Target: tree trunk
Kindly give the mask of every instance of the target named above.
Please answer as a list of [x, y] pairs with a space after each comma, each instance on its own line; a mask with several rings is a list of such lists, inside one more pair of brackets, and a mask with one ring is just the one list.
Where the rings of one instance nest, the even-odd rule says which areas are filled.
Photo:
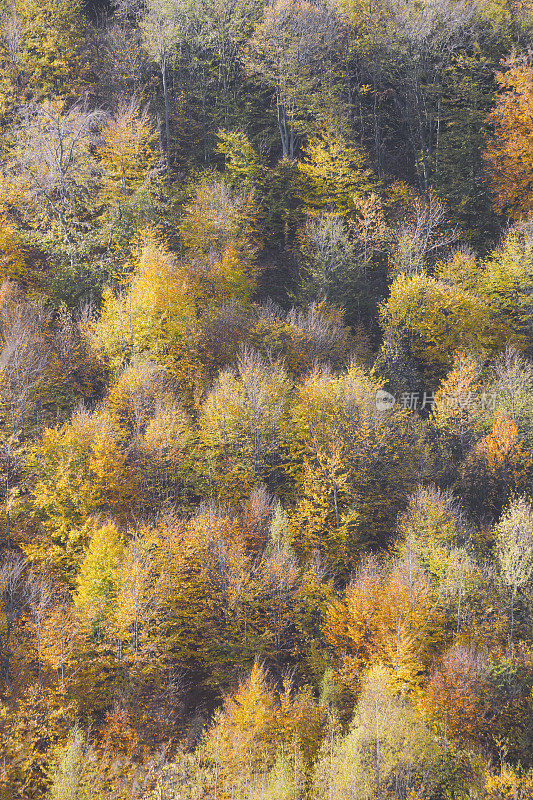
[[166, 150], [167, 172], [170, 170], [170, 134], [169, 111], [169, 105], [167, 81], [167, 68], [166, 59], [163, 59], [161, 63], [161, 70], [163, 87], [165, 114], [165, 126]]

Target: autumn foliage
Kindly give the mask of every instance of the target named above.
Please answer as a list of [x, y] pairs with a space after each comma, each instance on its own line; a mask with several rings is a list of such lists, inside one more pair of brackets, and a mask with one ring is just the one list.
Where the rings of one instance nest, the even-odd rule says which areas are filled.
[[533, 232], [533, 9], [530, 0], [334, 0], [112, 0], [0, 0], [0, 800], [530, 800], [533, 796]]

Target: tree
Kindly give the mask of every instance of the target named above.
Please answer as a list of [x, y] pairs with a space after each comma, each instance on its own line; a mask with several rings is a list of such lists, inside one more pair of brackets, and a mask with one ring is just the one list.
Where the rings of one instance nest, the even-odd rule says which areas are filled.
[[449, 68], [454, 56], [461, 57], [473, 38], [474, 22], [478, 12], [477, 5], [469, 2], [458, 5], [448, 0], [421, 7], [413, 3], [390, 2], [371, 7], [358, 3], [345, 3], [356, 32], [363, 34], [354, 43], [355, 52], [359, 55], [369, 79], [367, 86], [374, 105], [371, 121], [374, 128], [373, 134], [378, 160], [383, 160], [382, 150], [385, 137], [379, 107], [383, 92], [390, 88], [394, 93], [393, 104], [384, 104], [384, 111], [393, 114], [401, 128], [412, 170], [422, 191], [427, 192], [432, 186], [440, 152], [439, 135], [443, 126], [443, 105]]
[[380, 321], [386, 342], [390, 339], [405, 341], [431, 387], [452, 367], [454, 356], [462, 351], [475, 350], [483, 357], [488, 357], [501, 348], [501, 342], [512, 340], [513, 332], [491, 312], [490, 305], [476, 294], [452, 287], [424, 273], [408, 276], [402, 273], [393, 282], [388, 300], [383, 302], [380, 308]]
[[469, 532], [464, 516], [450, 492], [443, 492], [435, 486], [420, 487], [411, 498], [408, 507], [398, 518], [398, 531], [399, 537], [395, 546], [407, 560], [413, 559], [432, 575], [438, 578], [444, 578], [447, 571], [453, 563], [453, 550], [468, 541]]
[[191, 200], [186, 206], [180, 229], [184, 244], [192, 259], [201, 259], [204, 263], [198, 265], [199, 269], [208, 269], [215, 262], [221, 262], [230, 247], [235, 247], [240, 257], [249, 269], [252, 265], [260, 244], [257, 227], [257, 207], [253, 189], [232, 190], [225, 180], [206, 174], [193, 189]]
[[507, 212], [515, 220], [527, 215], [532, 208], [533, 192], [532, 178], [533, 164], [531, 157], [533, 138], [533, 127], [531, 122], [533, 107], [533, 68], [530, 57], [526, 55], [512, 55], [505, 64], [505, 71], [496, 72], [496, 80], [500, 88], [500, 93], [496, 98], [495, 106], [488, 119], [494, 131], [488, 136], [485, 158], [491, 174], [495, 207], [498, 212]]
[[233, 695], [226, 698], [223, 707], [217, 715], [207, 738], [207, 751], [216, 771], [215, 793], [219, 782], [221, 791], [236, 793], [239, 798], [250, 792], [257, 793], [267, 782], [275, 785], [290, 763], [293, 796], [298, 796], [298, 784], [305, 785], [326, 732], [327, 717], [324, 709], [317, 706], [308, 688], [295, 694], [291, 680], [285, 680], [281, 691], [277, 692], [269, 685], [267, 672], [256, 661], [247, 681], [243, 681]]
[[0, 569], [0, 587], [1, 595], [0, 640], [1, 646], [0, 650], [2, 678], [5, 683], [6, 688], [10, 688], [14, 677], [12, 669], [13, 656], [17, 648], [16, 638], [20, 632], [18, 628], [19, 623], [25, 612], [29, 586], [27, 582], [26, 563], [23, 558], [14, 556], [6, 559]]
[[300, 197], [310, 213], [330, 212], [353, 217], [359, 214], [359, 202], [372, 192], [376, 185], [372, 172], [367, 165], [365, 156], [361, 149], [333, 131], [329, 131], [311, 140], [303, 150], [304, 158], [297, 164], [302, 177], [302, 187], [300, 191]]
[[294, 621], [294, 598], [301, 575], [299, 564], [289, 545], [287, 534], [287, 515], [278, 503], [271, 524], [270, 538], [264, 551], [261, 572], [261, 583], [267, 606], [267, 613], [270, 618], [267, 624], [274, 637], [274, 646], [280, 662], [283, 657], [283, 649], [286, 644], [285, 635], [290, 631]]
[[381, 413], [376, 404], [376, 393], [381, 385], [367, 376], [362, 368], [353, 367], [334, 375], [329, 368], [316, 368], [299, 388], [294, 407], [290, 441], [290, 449], [298, 501], [290, 524], [294, 549], [303, 556], [318, 551], [332, 559], [337, 569], [345, 569], [357, 559], [360, 548], [387, 540], [398, 512], [406, 502], [420, 465], [424, 434], [418, 420], [411, 418], [405, 409], [397, 407]]
[[113, 240], [123, 257], [128, 254], [131, 243], [139, 229], [150, 223], [154, 215], [158, 189], [157, 170], [159, 159], [156, 149], [157, 134], [147, 113], [133, 100], [128, 104], [122, 103], [114, 117], [106, 121], [101, 131], [97, 155], [101, 176], [98, 187], [98, 200], [104, 208], [102, 219], [109, 243]]
[[344, 678], [351, 684], [350, 688], [357, 691], [361, 675], [369, 664], [381, 663], [391, 670], [390, 679], [399, 690], [408, 690], [415, 685], [444, 641], [444, 619], [438, 606], [436, 593], [419, 565], [406, 561], [396, 561], [387, 569], [378, 570], [373, 562], [369, 560], [360, 570], [354, 582], [347, 588], [343, 599], [330, 604], [326, 612], [325, 631], [327, 639], [344, 661]]
[[146, 5], [146, 10], [140, 22], [145, 47], [148, 53], [160, 68], [163, 88], [165, 123], [165, 140], [167, 163], [167, 170], [170, 166], [171, 152], [170, 117], [168, 82], [168, 67], [179, 39], [179, 28], [172, 12], [172, 6], [169, 0], [149, 0]]
[[28, 249], [20, 232], [14, 226], [3, 222], [0, 228], [0, 272], [3, 278], [10, 280], [14, 280], [24, 283], [27, 278], [28, 266]]
[[322, 800], [334, 796], [342, 800], [356, 796], [362, 800], [374, 800], [404, 796], [411, 798], [421, 797], [414, 791], [421, 788], [440, 754], [440, 749], [429, 729], [411, 705], [395, 694], [390, 673], [382, 664], [375, 664], [365, 676], [358, 704], [348, 732], [344, 737], [331, 738], [323, 747], [316, 769], [314, 789], [316, 796]]
[[91, 628], [98, 629], [115, 604], [118, 591], [118, 573], [124, 554], [123, 538], [114, 524], [110, 523], [95, 530], [91, 537], [77, 577], [77, 585], [75, 599], [75, 604]]
[[[213, 156], [215, 133], [221, 126], [227, 130], [243, 128], [244, 110], [255, 95], [245, 78], [242, 60], [242, 50], [254, 24], [262, 14], [263, 6], [258, 0], [202, 0], [196, 3], [171, 0], [169, 2], [150, 5], [148, 13], [138, 3], [135, 10], [130, 9], [130, 19], [137, 15], [145, 35], [145, 45], [161, 70], [162, 57], [167, 48], [168, 56], [166, 97], [169, 105], [171, 135], [174, 158], [179, 154], [179, 160], [189, 162], [192, 155], [204, 164], [209, 163]], [[163, 84], [162, 98], [165, 102], [165, 88]]]
[[398, 687], [411, 687], [416, 684], [445, 642], [446, 636], [444, 627], [445, 619], [439, 607], [438, 597], [426, 574], [411, 563], [400, 561], [393, 565], [384, 584], [376, 612], [375, 627], [375, 657], [392, 668], [394, 678]]
[[[64, 113], [62, 101], [45, 100], [42, 104], [34, 104], [27, 107], [21, 116], [19, 126], [15, 128], [13, 146], [4, 179], [11, 182], [13, 198], [22, 197], [27, 209], [60, 225], [68, 243], [71, 232], [70, 225], [76, 222], [76, 213], [85, 207], [86, 195], [96, 173], [96, 165], [91, 152], [92, 138], [96, 125], [102, 118], [101, 112], [89, 111], [82, 106], [76, 106]], [[9, 204], [11, 200], [4, 196], [3, 202]]]
[[529, 227], [525, 225], [511, 228], [503, 238], [501, 244], [485, 260], [479, 283], [478, 292], [490, 305], [499, 320], [510, 327], [512, 334], [509, 342], [519, 351], [527, 349], [532, 328], [531, 308], [526, 299], [533, 284], [533, 244]]
[[443, 76], [439, 115], [440, 128], [435, 152], [433, 186], [440, 196], [444, 199], [465, 239], [477, 247], [489, 231], [493, 231], [497, 228], [487, 176], [487, 165], [483, 156], [489, 126], [487, 117], [493, 107], [495, 83], [493, 77], [499, 58], [506, 54], [506, 46], [494, 48], [490, 31], [493, 24], [498, 27], [509, 25], [504, 20], [510, 9], [502, 10], [499, 24], [487, 6], [481, 6], [470, 28], [470, 36], [475, 31], [479, 46], [475, 49], [467, 45], [451, 55]]
[[480, 366], [477, 359], [471, 355], [459, 353], [455, 357], [453, 367], [434, 395], [434, 404], [431, 415], [431, 422], [436, 431], [442, 460], [442, 472], [445, 480], [451, 482], [456, 480], [458, 471], [466, 455], [480, 437], [484, 429], [484, 417], [490, 403], [489, 395], [483, 392], [480, 383]]
[[247, 46], [244, 63], [250, 73], [259, 77], [274, 93], [276, 105], [277, 119], [284, 159], [294, 159], [297, 134], [303, 126], [303, 113], [321, 102], [318, 96], [321, 88], [332, 90], [331, 71], [327, 69], [330, 54], [341, 31], [341, 21], [332, 7], [317, 7], [301, 0], [277, 0], [264, 8], [263, 21], [257, 24]]
[[71, 582], [83, 555], [83, 551], [93, 527], [93, 516], [98, 514], [111, 515], [119, 522], [130, 521], [140, 499], [138, 475], [134, 467], [128, 463], [128, 453], [124, 445], [124, 437], [107, 414], [78, 411], [69, 424], [57, 429], [46, 429], [40, 438], [28, 449], [26, 467], [28, 474], [32, 476], [32, 487], [28, 500], [28, 511], [37, 529], [33, 538], [25, 537], [24, 548], [31, 557], [59, 568], [66, 580]]
[[175, 401], [172, 397], [165, 397], [158, 400], [154, 415], [146, 422], [144, 433], [138, 446], [145, 460], [143, 481], [147, 487], [147, 494], [152, 499], [148, 501], [150, 505], [156, 506], [168, 502], [179, 502], [188, 491], [192, 491], [198, 474], [197, 455], [197, 433], [192, 427], [191, 421], [186, 412]]
[[444, 282], [459, 286], [468, 291], [476, 291], [479, 284], [481, 269], [476, 253], [468, 247], [460, 246], [446, 258], [440, 259], [435, 263], [435, 273], [438, 278]]
[[225, 171], [228, 175], [233, 186], [238, 189], [255, 187], [264, 175], [264, 169], [261, 164], [257, 153], [246, 134], [241, 131], [228, 131], [221, 128], [217, 133], [217, 152], [223, 154], [225, 158]]
[[133, 257], [133, 273], [128, 287], [118, 297], [109, 289], [105, 289], [102, 313], [91, 329], [93, 342], [114, 369], [121, 369], [137, 357], [164, 365], [189, 392], [199, 384], [197, 353], [199, 333], [196, 308], [188, 277], [166, 245], [161, 242], [153, 230], [149, 229], [141, 233], [139, 243]]
[[427, 198], [415, 197], [411, 207], [399, 224], [396, 234], [396, 242], [392, 250], [390, 269], [392, 275], [404, 274], [408, 275], [421, 274], [430, 264], [440, 252], [444, 251], [456, 242], [459, 237], [457, 227], [450, 226], [447, 210], [442, 202], [434, 192], [430, 191]]
[[526, 450], [515, 423], [502, 417], [497, 417], [494, 422], [491, 431], [472, 448], [462, 466], [459, 487], [470, 509], [490, 519], [495, 519], [514, 494], [525, 490], [529, 484], [531, 467], [533, 463], [530, 452]]
[[[158, 544], [158, 537], [147, 528], [133, 533], [121, 560], [120, 569], [117, 573], [116, 580], [117, 595], [114, 625], [122, 645], [130, 641], [134, 659], [146, 648], [152, 655], [158, 642], [150, 625], [154, 620], [163, 604], [162, 594], [165, 590], [165, 582], [157, 579], [158, 566], [154, 551]], [[157, 664], [153, 664], [154, 670]]]
[[16, 97], [20, 76], [20, 61], [19, 57], [22, 34], [21, 20], [14, 10], [10, 13], [3, 10], [0, 25], [0, 57], [3, 69], [3, 76], [0, 86], [0, 96], [1, 100], [0, 111], [2, 117], [7, 116], [11, 110], [11, 105], [15, 103], [18, 98]]
[[77, 650], [79, 639], [79, 621], [71, 604], [64, 600], [49, 607], [42, 622], [41, 639], [41, 656], [46, 665], [57, 671], [60, 689], [64, 693], [66, 689], [67, 678], [72, 677], [68, 675], [68, 667], [75, 669]]
[[298, 298], [300, 302], [312, 301], [318, 303], [328, 302], [346, 310], [345, 316], [353, 319], [355, 306], [360, 304], [360, 298], [364, 291], [364, 272], [366, 265], [350, 235], [350, 226], [344, 218], [336, 214], [322, 214], [316, 218], [309, 218], [299, 235], [299, 260], [301, 264]]
[[89, 800], [93, 794], [96, 781], [96, 766], [94, 762], [94, 754], [89, 746], [81, 729], [76, 726], [70, 730], [66, 742], [58, 750], [51, 776], [50, 800]]
[[46, 620], [49, 609], [52, 604], [52, 585], [47, 575], [39, 575], [37, 576], [31, 576], [28, 586], [29, 589], [27, 601], [27, 617], [30, 628], [36, 639], [37, 663], [37, 672], [39, 684], [42, 680], [43, 668], [43, 624]]
[[329, 365], [335, 368], [341, 368], [348, 365], [351, 357], [355, 356], [365, 363], [369, 360], [369, 344], [361, 330], [357, 330], [356, 335], [344, 324], [342, 310], [325, 302], [318, 303], [312, 302], [306, 310], [293, 308], [286, 314], [272, 303], [257, 307], [255, 325], [250, 334], [250, 339], [253, 346], [266, 356], [270, 353], [283, 358], [289, 373], [297, 378], [301, 378], [318, 365]]
[[146, 96], [146, 90], [149, 84], [150, 58], [143, 45], [143, 32], [135, 22], [140, 10], [140, 4], [115, 3], [115, 12], [108, 20], [101, 41], [99, 83], [114, 95], [136, 97]]
[[234, 696], [227, 698], [208, 736], [208, 745], [212, 760], [221, 772], [222, 785], [225, 789], [233, 786], [240, 794], [246, 786], [256, 781], [258, 777], [272, 766], [277, 747], [276, 714], [276, 704], [274, 694], [268, 684], [266, 672], [259, 664], [255, 663], [248, 680], [242, 683]]
[[338, 671], [343, 683], [347, 684], [355, 697], [361, 689], [361, 677], [372, 659], [375, 633], [374, 616], [381, 585], [381, 577], [376, 563], [368, 557], [358, 568], [352, 581], [346, 590], [343, 597], [334, 599], [327, 605], [324, 622], [324, 633], [327, 641], [342, 660]]
[[66, 110], [61, 100], [45, 100], [24, 107], [20, 110], [2, 172], [0, 203], [5, 216], [15, 221], [24, 237], [41, 254], [37, 257], [42, 263], [51, 259], [56, 270], [49, 270], [45, 286], [49, 294], [71, 304], [102, 283], [102, 276], [97, 263], [88, 265], [83, 258], [87, 255], [87, 220], [94, 216], [94, 199], [97, 165], [94, 155], [94, 137], [103, 115], [98, 111], [89, 111], [85, 105], [75, 105]]
[[435, 720], [441, 733], [453, 740], [463, 744], [482, 741], [487, 727], [489, 710], [484, 699], [488, 668], [486, 660], [473, 649], [454, 644], [446, 653], [434, 670], [427, 688], [427, 695], [422, 701]]
[[30, 800], [35, 797], [44, 796], [50, 787], [49, 767], [54, 748], [63, 743], [73, 722], [74, 707], [52, 689], [36, 684], [30, 684], [20, 695], [16, 709], [8, 717], [2, 745], [6, 768], [3, 777], [3, 781], [6, 791], [5, 797], [16, 798], [16, 800]]
[[0, 392], [2, 415], [6, 430], [13, 438], [13, 444], [19, 437], [23, 437], [31, 430], [35, 430], [40, 421], [35, 419], [37, 406], [45, 404], [46, 388], [47, 380], [51, 375], [54, 358], [51, 325], [51, 316], [42, 301], [31, 303], [25, 302], [12, 284], [4, 283], [0, 315], [0, 341], [2, 346]]
[[526, 587], [531, 581], [533, 577], [533, 510], [527, 499], [523, 496], [515, 499], [504, 512], [495, 529], [496, 550], [499, 564], [504, 580], [511, 590], [511, 610], [510, 653], [513, 649], [514, 613], [516, 595], [519, 589]]
[[279, 473], [280, 460], [284, 447], [286, 426], [288, 421], [290, 382], [280, 363], [267, 364], [257, 352], [245, 351], [239, 360], [236, 369], [228, 368], [222, 371], [215, 386], [208, 396], [203, 406], [200, 421], [200, 438], [204, 446], [207, 459], [208, 477], [217, 496], [221, 499], [235, 503], [239, 498], [246, 497], [257, 484], [275, 485], [282, 477]]
[[503, 415], [515, 423], [528, 449], [531, 449], [532, 437], [533, 391], [533, 369], [530, 361], [512, 348], [507, 348], [505, 353], [495, 365], [494, 372], [490, 389], [494, 398], [495, 413]]
[[52, 0], [16, 0], [8, 6], [8, 13], [3, 14], [3, 38], [0, 57], [8, 79], [4, 80], [1, 103], [3, 114], [8, 113], [7, 120], [17, 108], [29, 102], [60, 99], [68, 100], [70, 104], [92, 90], [96, 81], [94, 38], [93, 32], [83, 15], [82, 0], [52, 2]]

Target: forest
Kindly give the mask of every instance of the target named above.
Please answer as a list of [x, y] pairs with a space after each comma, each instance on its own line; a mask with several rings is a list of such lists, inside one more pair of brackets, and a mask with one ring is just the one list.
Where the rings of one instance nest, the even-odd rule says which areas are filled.
[[533, 800], [533, 5], [530, 0], [110, 0], [0, 0], [0, 800]]

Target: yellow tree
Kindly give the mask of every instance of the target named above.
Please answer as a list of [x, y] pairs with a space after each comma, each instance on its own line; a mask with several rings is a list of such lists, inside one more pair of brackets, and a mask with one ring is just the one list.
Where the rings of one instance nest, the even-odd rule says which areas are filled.
[[163, 367], [148, 361], [135, 361], [121, 373], [110, 387], [105, 400], [105, 408], [123, 438], [123, 450], [130, 453], [128, 461], [138, 474], [143, 501], [151, 508], [171, 498], [177, 499], [193, 481], [198, 471], [195, 467], [197, 452], [197, 434], [187, 413], [178, 402], [175, 396], [175, 384]]
[[255, 289], [255, 278], [254, 271], [247, 268], [240, 256], [236, 245], [231, 243], [227, 248], [220, 263], [219, 269], [220, 279], [220, 291], [223, 299], [229, 300], [233, 299], [244, 304], [248, 304]]
[[19, 697], [16, 706], [6, 717], [1, 742], [4, 768], [0, 786], [0, 797], [7, 799], [24, 800], [46, 795], [51, 785], [49, 770], [54, 748], [64, 742], [74, 721], [74, 705], [66, 701], [65, 696], [50, 688], [36, 683], [26, 687]]
[[280, 766], [280, 757], [291, 766], [293, 790], [303, 789], [307, 772], [307, 779], [327, 729], [327, 712], [315, 702], [309, 689], [305, 688], [295, 694], [292, 681], [284, 680], [282, 691], [276, 692], [269, 684], [267, 672], [256, 661], [247, 680], [242, 682], [235, 693], [227, 697], [207, 737], [207, 752], [215, 766], [217, 790], [240, 797], [248, 796], [249, 792], [259, 792], [264, 785], [267, 775], [274, 765]]
[[260, 355], [249, 350], [240, 358], [236, 370], [228, 368], [220, 374], [217, 382], [203, 404], [200, 420], [200, 440], [204, 447], [207, 475], [216, 496], [227, 502], [235, 503], [249, 495], [251, 490], [260, 483], [271, 485], [276, 478], [284, 448], [285, 434], [288, 419], [291, 384], [280, 362], [269, 364]]
[[468, 249], [458, 249], [453, 255], [446, 259], [438, 261], [435, 265], [435, 273], [438, 279], [450, 284], [459, 286], [465, 290], [475, 292], [478, 288], [482, 272], [482, 268], [475, 254]]
[[328, 368], [315, 369], [299, 389], [294, 407], [289, 436], [291, 455], [291, 470], [295, 479], [298, 502], [290, 522], [293, 545], [298, 553], [309, 555], [314, 549], [328, 555], [342, 569], [354, 561], [361, 546], [374, 542], [386, 542], [397, 514], [406, 502], [413, 482], [422, 465], [424, 446], [424, 434], [419, 420], [411, 417], [405, 409], [397, 407], [381, 412], [375, 399], [381, 387], [358, 367], [353, 367], [335, 376]]
[[108, 288], [104, 293], [104, 303], [100, 319], [92, 326], [91, 333], [93, 342], [114, 369], [120, 369], [136, 357], [164, 365], [170, 373], [179, 381], [181, 386], [190, 392], [201, 386], [201, 376], [197, 355], [199, 333], [195, 297], [186, 273], [179, 267], [176, 259], [165, 244], [161, 243], [153, 230], [147, 229], [141, 233], [139, 244], [133, 259], [133, 273], [128, 287], [118, 297]]
[[1, 38], [0, 57], [4, 74], [0, 90], [0, 112], [4, 113], [31, 100], [41, 101], [47, 99], [60, 98], [72, 101], [91, 91], [95, 82], [94, 70], [95, 42], [94, 34], [83, 13], [83, 3], [79, 0], [14, 0], [9, 6], [9, 11], [2, 20], [3, 34]]
[[434, 385], [453, 365], [454, 357], [461, 352], [472, 350], [485, 358], [501, 350], [503, 342], [514, 341], [513, 332], [504, 319], [499, 319], [492, 309], [489, 301], [480, 293], [466, 291], [457, 286], [451, 286], [426, 274], [408, 275], [401, 273], [392, 284], [389, 298], [380, 307], [380, 320], [386, 341], [404, 341], [429, 382]]
[[361, 149], [355, 145], [348, 142], [341, 136], [330, 130], [320, 136], [312, 139], [304, 149], [304, 159], [297, 163], [302, 179], [300, 197], [306, 207], [312, 212], [333, 212], [350, 217], [356, 217], [362, 214], [361, 201], [367, 198], [376, 186], [376, 181]]
[[157, 133], [146, 111], [133, 101], [121, 104], [115, 116], [107, 120], [101, 131], [97, 157], [102, 174], [98, 187], [98, 201], [103, 207], [102, 222], [108, 238], [118, 250], [118, 254], [123, 257], [129, 253], [129, 244], [139, 229], [151, 221], [157, 199], [158, 185], [157, 169], [159, 161], [157, 149]]
[[478, 287], [478, 292], [490, 306], [497, 320], [499, 325], [507, 326], [511, 333], [510, 344], [520, 350], [527, 349], [533, 326], [533, 318], [530, 305], [527, 299], [533, 287], [533, 246], [527, 229], [518, 225], [514, 228], [511, 228], [503, 238], [501, 245], [489, 254], [484, 263]]
[[314, 795], [318, 800], [334, 797], [343, 799], [356, 797], [360, 800], [375, 800], [403, 796], [411, 800], [420, 800], [424, 796], [426, 776], [436, 769], [443, 754], [433, 733], [408, 700], [398, 695], [390, 669], [379, 663], [371, 666], [364, 678], [355, 712], [346, 736], [332, 736], [323, 748], [315, 770]]
[[92, 421], [87, 414], [79, 415], [63, 430], [53, 429], [45, 430], [41, 439], [29, 451], [27, 459], [28, 472], [32, 475], [31, 510], [44, 529], [44, 542], [28, 541], [28, 556], [37, 557], [37, 551], [48, 560], [63, 562], [63, 567], [68, 570], [80, 556], [88, 530], [87, 526], [92, 510], [93, 492], [89, 481], [88, 460], [90, 456], [90, 444], [94, 431]]
[[60, 689], [64, 692], [69, 675], [68, 670], [75, 667], [76, 646], [79, 639], [79, 623], [73, 607], [65, 602], [57, 604], [48, 609], [42, 625], [41, 643], [42, 657], [44, 662], [58, 673]]
[[198, 473], [197, 450], [197, 432], [192, 426], [191, 421], [186, 413], [175, 401], [168, 399], [160, 402], [154, 415], [148, 422], [142, 439], [139, 445], [141, 452], [145, 459], [145, 468], [144, 479], [148, 494], [154, 498], [154, 503], [160, 504], [168, 500], [175, 501], [186, 491], [188, 486], [193, 486]]
[[276, 723], [277, 709], [274, 691], [269, 687], [265, 670], [256, 662], [247, 681], [243, 682], [235, 694], [227, 698], [208, 736], [208, 746], [211, 757], [220, 772], [220, 783], [227, 793], [236, 788], [239, 796], [259, 780], [273, 763], [278, 743], [278, 735]]
[[75, 597], [75, 605], [91, 629], [98, 628], [109, 614], [115, 604], [117, 595], [118, 571], [124, 555], [123, 537], [113, 523], [109, 523], [96, 529], [92, 535], [77, 577], [77, 587]]
[[130, 642], [134, 659], [145, 656], [148, 649], [148, 658], [152, 660], [154, 651], [158, 644], [154, 629], [150, 627], [163, 604], [163, 593], [168, 587], [165, 582], [165, 578], [159, 574], [159, 565], [155, 550], [159, 544], [157, 533], [145, 528], [132, 534], [125, 551], [120, 570], [117, 576], [117, 601], [114, 619], [114, 623], [122, 646]]
[[65, 578], [72, 580], [91, 532], [93, 517], [99, 514], [111, 514], [120, 522], [131, 520], [140, 500], [137, 473], [128, 462], [128, 451], [121, 433], [106, 414], [78, 412], [69, 424], [57, 429], [46, 429], [41, 438], [29, 448], [26, 465], [27, 473], [32, 476], [32, 488], [27, 501], [30, 518], [36, 527], [32, 530], [33, 536], [25, 538], [23, 546], [28, 556], [55, 566], [61, 570]]
[[7, 222], [0, 222], [0, 273], [3, 278], [16, 281], [20, 283], [25, 283], [28, 277], [28, 249], [20, 232], [12, 225]]

